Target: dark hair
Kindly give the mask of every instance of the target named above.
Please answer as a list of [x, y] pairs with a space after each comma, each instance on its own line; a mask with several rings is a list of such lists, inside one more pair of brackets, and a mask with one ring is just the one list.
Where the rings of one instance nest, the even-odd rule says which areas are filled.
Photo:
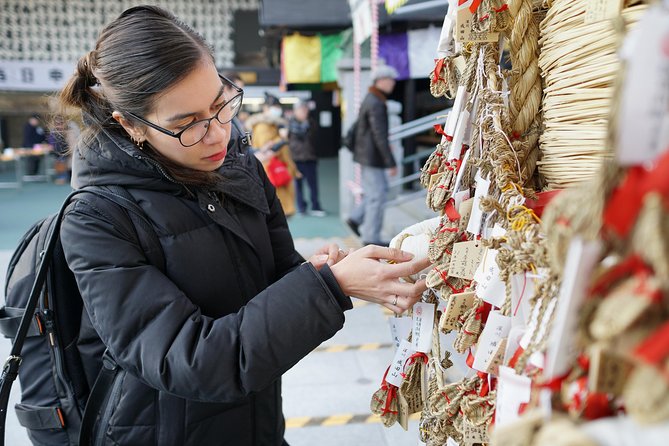
[[267, 92], [264, 93], [265, 101], [264, 105], [268, 106], [272, 106], [281, 105], [279, 98]]
[[[129, 137], [121, 125], [112, 118], [112, 112], [117, 110], [134, 125], [142, 125], [134, 120], [128, 113], [144, 116], [151, 112], [157, 97], [191, 73], [204, 57], [213, 60], [213, 51], [199, 34], [168, 11], [155, 6], [138, 6], [126, 10], [121, 15], [102, 30], [93, 50], [79, 60], [75, 73], [60, 94], [61, 104], [65, 107], [75, 107], [82, 111], [92, 132], [88, 136], [103, 130], [125, 137]], [[168, 159], [146, 143], [143, 152], [157, 161], [175, 181], [193, 185], [211, 185], [219, 178], [215, 172], [204, 172], [184, 167]]]
[[243, 80], [238, 72], [234, 71], [226, 71], [222, 73], [223, 76], [233, 82], [233, 83], [238, 85], [241, 82], [243, 82]]

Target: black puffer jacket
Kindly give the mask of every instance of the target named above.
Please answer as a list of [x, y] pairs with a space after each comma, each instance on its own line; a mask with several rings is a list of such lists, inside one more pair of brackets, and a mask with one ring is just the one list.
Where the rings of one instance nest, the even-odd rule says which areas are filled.
[[356, 132], [354, 155], [354, 161], [364, 166], [383, 168], [391, 168], [397, 166], [391, 151], [388, 139], [388, 114], [385, 95], [379, 90], [374, 87], [370, 87], [369, 92], [364, 99], [360, 107]]
[[220, 171], [224, 178], [217, 191], [191, 190], [170, 181], [127, 140], [102, 133], [87, 147], [79, 147], [75, 156], [73, 185], [80, 187], [91, 184], [124, 186], [133, 195], [155, 228], [166, 260], [165, 273], [150, 263], [135, 239], [114, 226], [88, 193], [69, 208], [61, 229], [62, 241], [69, 266], [74, 272], [87, 310], [84, 314], [78, 346], [91, 385], [100, 367], [100, 356], [106, 346], [122, 368], [109, 400], [110, 417], [100, 420], [96, 430], [100, 445], [281, 445], [285, 425], [281, 409], [280, 376], [315, 347], [338, 331], [344, 322], [343, 311], [352, 306], [327, 267], [318, 272], [296, 252], [281, 207], [261, 165], [251, 155], [230, 156]]

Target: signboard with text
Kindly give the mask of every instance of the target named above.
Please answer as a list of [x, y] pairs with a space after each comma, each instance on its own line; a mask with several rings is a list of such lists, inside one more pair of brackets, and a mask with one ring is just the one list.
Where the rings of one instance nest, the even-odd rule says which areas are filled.
[[62, 89], [75, 70], [75, 63], [44, 61], [10, 61], [0, 60], [0, 91], [4, 90], [9, 91], [56, 91]]

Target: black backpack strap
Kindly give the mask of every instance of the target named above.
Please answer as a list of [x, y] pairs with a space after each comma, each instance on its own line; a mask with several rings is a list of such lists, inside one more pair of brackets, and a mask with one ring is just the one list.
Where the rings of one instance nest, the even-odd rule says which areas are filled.
[[[65, 200], [51, 226], [45, 242], [45, 248], [40, 254], [41, 259], [25, 310], [15, 335], [13, 345], [9, 356], [3, 366], [0, 376], [0, 446], [4, 446], [7, 409], [12, 385], [18, 375], [18, 371], [22, 360], [21, 353], [23, 345], [33, 321], [33, 315], [46, 280], [49, 268], [60, 233], [60, 229], [63, 217], [68, 206], [75, 196], [84, 192], [88, 192], [106, 198], [127, 210], [136, 232], [137, 238], [147, 255], [150, 262], [164, 271], [164, 256], [156, 233], [142, 210], [131, 195], [122, 187], [87, 187], [72, 192]], [[107, 388], [102, 388], [102, 381], [97, 393], [106, 392]], [[94, 390], [98, 383], [96, 379]]]
[[[152, 223], [148, 219], [146, 215], [134, 198], [125, 188], [118, 186], [94, 186], [86, 189], [87, 191], [101, 196], [123, 208], [124, 208], [132, 223], [127, 229], [132, 232], [135, 236], [151, 265], [155, 266], [164, 272], [165, 270], [165, 262], [163, 250]], [[123, 225], [125, 222], [120, 218], [116, 223]]]
[[66, 199], [53, 222], [45, 244], [45, 248], [40, 254], [41, 259], [31, 291], [25, 308], [25, 312], [16, 333], [10, 354], [4, 364], [0, 378], [0, 446], [4, 446], [7, 409], [11, 387], [17, 376], [22, 359], [20, 355], [29, 329], [32, 324], [33, 316], [42, 290], [46, 280], [49, 267], [59, 235], [61, 222], [66, 208], [73, 197], [82, 191], [77, 190], [71, 193]]

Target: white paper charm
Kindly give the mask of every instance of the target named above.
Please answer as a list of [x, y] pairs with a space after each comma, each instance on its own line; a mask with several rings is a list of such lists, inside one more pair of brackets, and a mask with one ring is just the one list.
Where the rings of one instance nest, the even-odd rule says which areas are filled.
[[402, 339], [406, 339], [411, 332], [413, 325], [413, 321], [411, 317], [393, 317], [389, 318], [389, 322], [391, 333], [392, 338], [395, 344], [396, 348], [398, 348], [400, 344]]
[[[622, 97], [618, 115], [618, 136], [617, 147], [618, 159], [622, 165], [637, 165], [653, 161], [669, 147], [669, 46], [666, 41], [669, 30], [669, 11], [658, 5], [650, 7], [635, 28], [635, 32], [630, 38], [634, 39], [631, 45], [626, 45], [627, 66], [622, 91]], [[633, 44], [634, 49], [628, 48]]]
[[486, 252], [475, 273], [474, 279], [477, 283], [476, 290], [476, 296], [496, 307], [502, 307], [506, 296], [506, 287], [500, 276], [500, 270], [496, 260], [498, 251], [493, 249], [487, 249]]
[[514, 326], [519, 325], [524, 326], [526, 325], [531, 313], [530, 300], [534, 294], [535, 284], [534, 280], [528, 277], [528, 274], [525, 273], [521, 274], [515, 274], [511, 276], [511, 313], [513, 324]]
[[520, 375], [517, 375], [513, 369], [505, 366], [499, 366], [499, 377], [497, 391], [497, 401], [495, 423], [498, 427], [509, 423], [519, 418], [519, 409], [521, 404], [530, 402], [531, 386], [531, 378]]
[[476, 181], [476, 189], [472, 211], [466, 231], [474, 235], [479, 235], [481, 232], [481, 225], [483, 214], [483, 212], [480, 207], [481, 198], [487, 196], [490, 185], [490, 181], [481, 177], [478, 171], [475, 177]]
[[453, 136], [461, 112], [468, 98], [468, 92], [466, 91], [464, 86], [459, 86], [456, 93], [456, 97], [452, 108], [449, 114], [447, 119], [445, 131], [448, 136]]
[[493, 357], [503, 339], [507, 338], [511, 327], [511, 321], [510, 317], [504, 316], [500, 313], [496, 311], [491, 311], [489, 315], [485, 326], [479, 340], [472, 368], [479, 371], [487, 372]]
[[414, 352], [410, 343], [404, 339], [401, 342], [399, 347], [396, 352], [385, 380], [390, 384], [399, 387], [402, 383], [404, 379], [403, 375], [404, 373], [404, 365], [407, 360]]
[[598, 260], [601, 249], [600, 241], [585, 241], [579, 237], [574, 237], [570, 245], [565, 263], [564, 272], [557, 303], [556, 313], [549, 336], [547, 347], [545, 375], [548, 379], [562, 375], [568, 371], [577, 354], [575, 343], [575, 334], [577, 333], [578, 315], [593, 268]]
[[456, 160], [460, 158], [462, 151], [463, 144], [465, 131], [467, 126], [470, 119], [470, 115], [468, 111], [464, 110], [460, 114], [453, 136], [452, 142], [450, 146], [448, 157], [448, 161]]
[[431, 349], [432, 345], [432, 336], [434, 320], [434, 304], [430, 303], [418, 302], [413, 307], [413, 320], [412, 343], [412, 349], [416, 352], [428, 353]]

